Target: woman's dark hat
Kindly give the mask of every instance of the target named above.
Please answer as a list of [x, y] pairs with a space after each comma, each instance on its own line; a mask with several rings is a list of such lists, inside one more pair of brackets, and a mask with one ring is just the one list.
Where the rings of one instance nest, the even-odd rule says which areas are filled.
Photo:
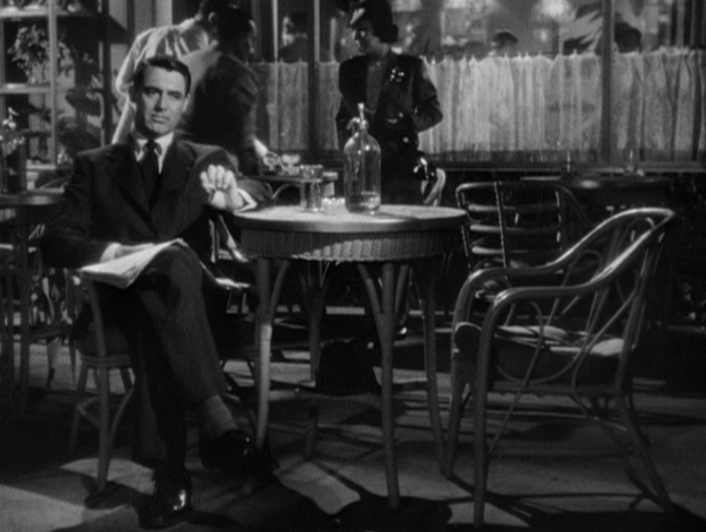
[[374, 34], [384, 42], [388, 43], [392, 43], [396, 41], [398, 37], [398, 28], [393, 21], [392, 11], [389, 4], [386, 0], [363, 0], [352, 3], [352, 12], [350, 21], [350, 25], [353, 29], [364, 20], [369, 20], [372, 25]]

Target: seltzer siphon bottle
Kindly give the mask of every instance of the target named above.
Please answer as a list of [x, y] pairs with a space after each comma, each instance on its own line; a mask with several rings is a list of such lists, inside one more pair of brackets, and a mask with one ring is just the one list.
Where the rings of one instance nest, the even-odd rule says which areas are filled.
[[351, 212], [375, 213], [381, 204], [381, 186], [381, 152], [379, 144], [368, 132], [368, 123], [365, 118], [363, 102], [358, 104], [359, 115], [353, 122], [354, 132], [345, 144], [343, 149], [344, 165], [344, 192], [346, 209]]

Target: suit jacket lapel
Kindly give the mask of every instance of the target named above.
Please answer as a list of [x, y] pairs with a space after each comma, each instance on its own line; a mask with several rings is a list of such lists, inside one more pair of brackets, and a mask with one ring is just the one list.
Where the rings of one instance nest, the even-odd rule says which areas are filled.
[[390, 57], [387, 63], [386, 68], [383, 74], [380, 91], [379, 93], [374, 120], [376, 122], [385, 117], [383, 116], [386, 100], [391, 97], [391, 93], [396, 89], [394, 82], [391, 80], [393, 69], [398, 68], [398, 55], [395, 53], [390, 53]]

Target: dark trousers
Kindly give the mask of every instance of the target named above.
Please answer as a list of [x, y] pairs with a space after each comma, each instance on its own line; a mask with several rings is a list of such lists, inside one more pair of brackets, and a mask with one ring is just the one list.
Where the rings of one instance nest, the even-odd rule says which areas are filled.
[[218, 334], [229, 334], [223, 325], [227, 294], [219, 289], [203, 272], [197, 255], [191, 249], [175, 246], [159, 254], [132, 286], [125, 290], [103, 287], [101, 297], [109, 310], [111, 319], [124, 331], [132, 347], [136, 384], [135, 406], [137, 411], [135, 454], [139, 461], [153, 465], [166, 464], [167, 468], [177, 471], [183, 469], [186, 453], [186, 432], [185, 411], [211, 396], [224, 393], [225, 389], [212, 323], [217, 323]]

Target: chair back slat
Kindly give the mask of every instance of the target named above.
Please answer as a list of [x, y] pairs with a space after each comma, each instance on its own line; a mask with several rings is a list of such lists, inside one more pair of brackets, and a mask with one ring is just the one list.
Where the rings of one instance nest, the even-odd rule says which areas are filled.
[[455, 192], [457, 206], [465, 210], [467, 214], [467, 222], [462, 229], [464, 249], [470, 270], [492, 266], [510, 266], [540, 264], [558, 255], [588, 227], [587, 220], [571, 191], [558, 183], [546, 182], [513, 182], [487, 181], [460, 184]]

